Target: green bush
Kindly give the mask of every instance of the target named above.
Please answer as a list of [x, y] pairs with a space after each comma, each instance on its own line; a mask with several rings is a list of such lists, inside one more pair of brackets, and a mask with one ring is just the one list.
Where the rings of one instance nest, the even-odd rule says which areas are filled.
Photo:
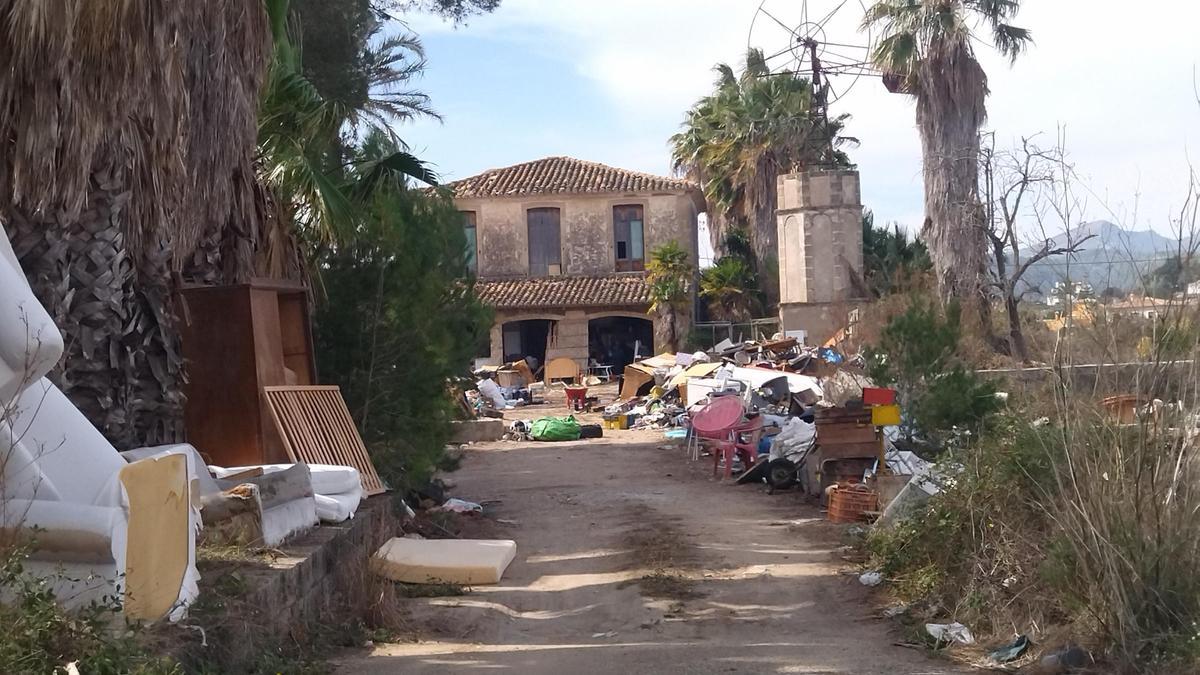
[[324, 294], [314, 321], [317, 362], [322, 381], [339, 385], [379, 472], [394, 487], [423, 484], [442, 463], [456, 406], [447, 388], [449, 379], [468, 373], [469, 365], [487, 339], [492, 314], [476, 297], [468, 273], [462, 217], [448, 197], [399, 188], [378, 190], [353, 239], [326, 252], [318, 262]]
[[866, 543], [873, 562], [893, 582], [897, 593], [907, 600], [922, 600], [949, 612], [981, 636], [1011, 624], [1025, 625], [1032, 620], [1062, 619], [1062, 600], [1056, 593], [1070, 590], [1066, 587], [1048, 588], [1042, 585], [1042, 568], [1052, 526], [1043, 506], [1044, 496], [1053, 493], [1053, 457], [1061, 451], [1051, 431], [1033, 428], [1019, 415], [1000, 415], [987, 435], [976, 441], [969, 450], [954, 452], [939, 461], [940, 492], [912, 517], [891, 528], [873, 530]]
[[892, 527], [873, 530], [866, 543], [872, 565], [884, 572], [899, 597], [927, 604], [930, 619], [949, 616], [970, 626], [978, 637], [997, 638], [1063, 625], [1075, 639], [1100, 646], [1114, 672], [1196, 672], [1200, 665], [1200, 582], [1194, 568], [1200, 557], [1200, 497], [1197, 462], [1186, 458], [1191, 442], [1179, 423], [1118, 425], [1072, 397], [1056, 404], [1062, 407], [1054, 423], [1036, 427], [1029, 422], [1032, 415], [1000, 414], [985, 434], [968, 449], [951, 453], [940, 461], [941, 490], [909, 518]]
[[78, 672], [90, 675], [174, 675], [184, 672], [174, 661], [149, 654], [137, 641], [135, 628], [122, 625], [116, 600], [90, 605], [76, 612], [68, 612], [59, 605], [45, 580], [32, 577], [22, 568], [26, 553], [18, 548], [0, 552], [0, 630], [0, 662], [6, 675], [65, 673], [68, 663], [77, 662]]
[[975, 374], [959, 354], [961, 315], [957, 303], [952, 303], [943, 311], [933, 301], [914, 295], [906, 311], [891, 318], [882, 331], [878, 347], [867, 350], [868, 373], [878, 384], [896, 387], [904, 416], [903, 431], [912, 443], [925, 446], [929, 451], [941, 451], [960, 438], [978, 434], [984, 430], [989, 419], [999, 408], [994, 383]]

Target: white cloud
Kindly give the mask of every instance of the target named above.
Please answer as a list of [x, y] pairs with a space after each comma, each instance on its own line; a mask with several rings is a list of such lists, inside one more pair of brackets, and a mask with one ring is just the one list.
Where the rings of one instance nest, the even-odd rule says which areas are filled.
[[[1200, 4], [1152, 0], [1136, 7], [1114, 0], [1027, 1], [1016, 23], [1032, 29], [1037, 44], [1012, 67], [981, 44], [981, 58], [991, 78], [990, 121], [1000, 144], [1065, 125], [1070, 153], [1093, 191], [1130, 222], [1137, 201], [1137, 225], [1165, 228], [1165, 218], [1183, 199], [1189, 150], [1200, 153], [1200, 111], [1192, 84], [1200, 52], [1195, 49], [1194, 27], [1200, 23]], [[441, 22], [414, 17], [410, 23], [421, 33], [452, 30], [500, 39], [516, 48], [558, 54], [604, 93], [621, 115], [612, 138], [590, 139], [579, 145], [623, 150], [627, 167], [663, 172], [668, 165], [665, 141], [692, 102], [711, 89], [715, 62], [737, 62], [746, 48], [749, 29], [759, 3], [754, 0], [610, 0], [602, 3], [555, 0], [505, 0], [493, 15], [474, 18], [467, 27], [454, 29]], [[863, 78], [833, 110], [853, 115], [847, 130], [863, 142], [853, 155], [863, 173], [864, 201], [883, 220], [921, 220], [920, 148], [910, 100], [887, 93], [876, 79]], [[863, 38], [852, 29], [858, 18], [850, 15], [840, 28], [829, 32], [828, 40], [856, 44]], [[780, 15], [802, 5], [798, 0], [768, 0], [767, 6]], [[810, 12], [822, 14], [841, 0], [811, 0]], [[1107, 217], [1099, 199], [1093, 198], [1089, 217]], [[762, 39], [764, 49], [780, 43], [781, 35]]]

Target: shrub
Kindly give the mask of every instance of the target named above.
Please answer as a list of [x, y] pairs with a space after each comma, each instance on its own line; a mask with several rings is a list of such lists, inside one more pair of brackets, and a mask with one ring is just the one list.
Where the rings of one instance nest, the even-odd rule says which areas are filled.
[[910, 519], [890, 529], [873, 530], [867, 544], [875, 563], [895, 585], [897, 592], [907, 600], [926, 600], [972, 627], [977, 634], [985, 634], [990, 630], [1038, 622], [1062, 615], [1058, 597], [1037, 591], [1044, 555], [1042, 551], [1050, 523], [1037, 498], [1053, 484], [1050, 459], [1054, 446], [1048, 442], [1048, 432], [1033, 428], [1018, 415], [1005, 414], [996, 419], [990, 433], [966, 450], [951, 453], [940, 461], [941, 491]]
[[943, 312], [932, 300], [919, 296], [912, 296], [905, 311], [892, 317], [883, 328], [877, 348], [867, 350], [868, 373], [878, 384], [895, 386], [904, 415], [902, 429], [910, 441], [933, 451], [941, 450], [961, 435], [972, 435], [981, 431], [990, 417], [998, 408], [995, 385], [971, 371], [959, 353], [961, 316], [957, 303], [952, 303]]
[[0, 661], [7, 675], [65, 673], [68, 663], [77, 662], [78, 671], [90, 675], [175, 675], [183, 672], [173, 660], [152, 656], [137, 642], [135, 628], [120, 625], [119, 607], [115, 600], [92, 604], [76, 612], [68, 612], [58, 604], [46, 581], [28, 575], [22, 566], [27, 552], [18, 548], [0, 552], [0, 593], [5, 599], [0, 605]]
[[465, 374], [487, 336], [491, 321], [490, 311], [476, 299], [466, 264], [466, 243], [461, 217], [449, 199], [396, 188], [379, 191], [353, 240], [323, 254], [319, 264], [325, 296], [316, 313], [315, 336], [318, 366], [322, 380], [339, 385], [380, 474], [394, 487], [423, 484], [442, 462], [456, 406], [447, 388], [449, 379]]
[[[971, 448], [955, 450], [941, 460], [942, 490], [908, 520], [893, 528], [872, 532], [867, 545], [875, 563], [892, 581], [901, 597], [929, 602], [941, 617], [948, 615], [971, 626], [977, 635], [1001, 637], [1067, 623], [1074, 639], [1092, 641], [1106, 651], [1112, 666], [1124, 672], [1195, 672], [1200, 665], [1200, 580], [1194, 570], [1200, 558], [1200, 462], [1196, 457], [1196, 415], [1165, 411], [1122, 425], [1102, 412], [1092, 399], [1074, 391], [1066, 374], [1053, 387], [1056, 397], [1048, 409], [1000, 415]], [[1162, 384], [1178, 377], [1191, 382], [1187, 396], [1194, 402], [1196, 372], [1153, 368], [1146, 381]], [[1047, 411], [1054, 423], [1035, 426], [1028, 421]]]

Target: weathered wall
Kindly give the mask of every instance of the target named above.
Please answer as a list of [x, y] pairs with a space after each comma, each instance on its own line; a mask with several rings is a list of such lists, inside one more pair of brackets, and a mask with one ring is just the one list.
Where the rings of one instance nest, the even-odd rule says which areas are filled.
[[456, 200], [459, 210], [476, 212], [478, 252], [478, 273], [481, 278], [527, 275], [529, 268], [526, 211], [531, 208], [551, 207], [560, 209], [561, 255], [564, 275], [598, 275], [615, 273], [615, 259], [612, 211], [615, 205], [641, 204], [645, 217], [644, 244], [646, 255], [658, 245], [674, 239], [689, 253], [694, 265], [697, 259], [696, 222], [699, 210], [692, 196], [685, 194], [659, 195], [564, 195], [556, 199], [527, 196]]
[[365, 619], [372, 598], [378, 598], [377, 583], [367, 568], [370, 557], [387, 539], [400, 534], [391, 496], [379, 496], [364, 500], [353, 519], [337, 524], [324, 524], [279, 546], [280, 556], [268, 562], [233, 563], [222, 561], [200, 561], [200, 595], [190, 613], [192, 622], [207, 627], [205, 636], [190, 633], [181, 639], [176, 654], [184, 663], [186, 672], [196, 672], [200, 663], [219, 672], [250, 672], [265, 653], [277, 649], [281, 643], [303, 642], [308, 634], [341, 624], [349, 625]]
[[863, 267], [862, 210], [858, 172], [812, 170], [778, 177], [778, 232], [781, 323], [786, 330], [808, 330], [811, 341], [824, 340], [845, 325], [845, 304], [856, 296], [852, 276], [861, 276]]
[[858, 303], [839, 302], [835, 303], [780, 303], [780, 319], [783, 330], [807, 330], [807, 343], [811, 345], [821, 345], [840, 330], [848, 325], [850, 312], [857, 307]]
[[781, 302], [836, 302], [852, 298], [851, 269], [860, 275], [863, 266], [862, 243], [862, 211], [858, 173], [853, 171], [813, 171], [779, 176], [777, 221], [779, 248]]
[[[556, 321], [552, 342], [547, 347], [546, 361], [561, 357], [574, 359], [582, 368], [587, 366], [588, 358], [589, 320], [613, 316], [622, 316], [651, 320], [654, 326], [655, 348], [660, 351], [663, 347], [663, 327], [661, 318], [647, 314], [644, 309], [604, 307], [587, 307], [548, 312], [528, 312], [517, 310], [497, 310], [490, 334], [491, 351], [489, 357], [475, 360], [477, 365], [500, 365], [503, 361], [503, 323], [532, 319], [548, 319]], [[687, 316], [679, 318], [677, 323], [681, 330], [685, 330], [689, 320]]]

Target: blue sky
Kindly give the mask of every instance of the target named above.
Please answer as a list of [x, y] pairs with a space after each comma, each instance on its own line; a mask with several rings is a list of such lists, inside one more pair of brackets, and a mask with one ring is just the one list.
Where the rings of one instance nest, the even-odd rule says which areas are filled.
[[[737, 62], [749, 42], [770, 50], [780, 36], [751, 29], [758, 0], [608, 0], [602, 3], [559, 0], [504, 0], [498, 11], [455, 28], [429, 16], [406, 17], [425, 43], [430, 66], [418, 86], [430, 94], [445, 122], [417, 122], [400, 132], [447, 180], [549, 155], [567, 155], [654, 173], [669, 172], [668, 139], [693, 101], [710, 90], [715, 62]], [[1200, 4], [1152, 0], [1136, 7], [1113, 0], [1027, 0], [1017, 23], [1033, 29], [1037, 45], [1014, 66], [984, 51], [981, 57], [990, 77], [989, 118], [1001, 148], [1013, 146], [1020, 137], [1041, 133], [1048, 142], [1064, 128], [1071, 157], [1082, 179], [1078, 189], [1081, 220], [1107, 218], [1128, 228], [1165, 230], [1186, 195], [1189, 157], [1200, 151], [1200, 109], [1193, 86], [1200, 55], [1193, 32], [1200, 23]], [[863, 141], [851, 154], [861, 169], [865, 204], [883, 220], [918, 226], [922, 212], [919, 144], [910, 100], [885, 92], [878, 80], [861, 79], [832, 111], [851, 113], [848, 132]], [[851, 0], [830, 30], [841, 41], [856, 43], [864, 39], [854, 30], [862, 10]], [[800, 5], [792, 0], [767, 0], [766, 7], [783, 16]], [[825, 12], [841, 0], [811, 0], [809, 12]]]

